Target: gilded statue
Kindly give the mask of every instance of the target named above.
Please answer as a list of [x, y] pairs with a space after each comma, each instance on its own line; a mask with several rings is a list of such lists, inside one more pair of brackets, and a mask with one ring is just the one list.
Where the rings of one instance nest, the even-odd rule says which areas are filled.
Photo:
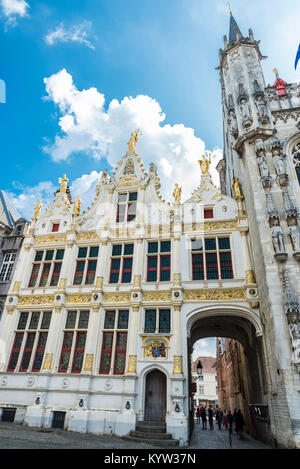
[[131, 135], [130, 139], [128, 143], [128, 148], [130, 151], [134, 151], [135, 149], [135, 147], [138, 141], [138, 135], [141, 133], [139, 129], [135, 130], [137, 131], [131, 133]]
[[73, 208], [73, 212], [75, 215], [79, 215], [80, 214], [81, 206], [81, 199], [79, 195], [78, 195], [76, 200], [75, 200]]
[[211, 163], [211, 159], [210, 155], [207, 159], [203, 153], [201, 160], [198, 160], [199, 164], [201, 169], [202, 175], [206, 175], [210, 174], [209, 171], [209, 167]]
[[63, 178], [59, 178], [60, 190], [61, 193], [66, 193], [67, 187], [67, 182], [69, 181], [65, 174], [64, 173], [64, 177]]
[[37, 219], [39, 217], [41, 208], [42, 207], [42, 203], [40, 199], [37, 204], [34, 205], [34, 217], [32, 218]]
[[241, 186], [238, 178], [237, 177], [233, 179], [232, 183], [232, 187], [233, 193], [236, 198], [240, 198], [243, 197], [242, 194], [241, 190]]
[[180, 203], [181, 199], [181, 196], [182, 188], [178, 186], [178, 183], [176, 183], [175, 186], [173, 193], [173, 195], [175, 203]]

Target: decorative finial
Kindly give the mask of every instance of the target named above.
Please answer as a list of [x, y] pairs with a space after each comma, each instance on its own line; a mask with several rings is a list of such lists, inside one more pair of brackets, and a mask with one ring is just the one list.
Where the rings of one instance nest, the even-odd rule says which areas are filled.
[[79, 195], [78, 194], [76, 201], [75, 200], [73, 208], [73, 212], [75, 215], [79, 215], [80, 214], [81, 206], [81, 199]]
[[230, 7], [230, 3], [228, 0], [228, 4], [229, 14], [232, 14], [231, 5]]
[[182, 188], [178, 186], [178, 183], [176, 183], [175, 186], [173, 193], [173, 195], [175, 203], [180, 203], [181, 199], [181, 196]]
[[142, 132], [139, 130], [141, 129], [137, 129], [136, 131], [131, 133], [131, 135], [130, 139], [128, 143], [128, 150], [133, 151], [135, 150], [135, 147], [138, 141], [138, 137], [140, 133], [141, 136]]
[[65, 173], [63, 178], [59, 178], [60, 190], [61, 193], [66, 193], [67, 189], [67, 182], [69, 181], [67, 177], [66, 178], [66, 174]]
[[37, 204], [34, 204], [34, 215], [32, 219], [33, 220], [34, 220], [38, 219], [42, 205], [42, 203], [40, 199]]
[[209, 175], [209, 167], [211, 163], [211, 159], [210, 155], [207, 159], [203, 153], [201, 160], [198, 160], [198, 162], [200, 166], [202, 174], [203, 175]]

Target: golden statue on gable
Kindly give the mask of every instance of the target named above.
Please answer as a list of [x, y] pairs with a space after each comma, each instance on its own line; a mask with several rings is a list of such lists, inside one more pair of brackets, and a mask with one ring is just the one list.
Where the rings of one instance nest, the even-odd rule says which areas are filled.
[[175, 187], [173, 193], [173, 195], [175, 203], [180, 203], [181, 199], [181, 194], [182, 190], [181, 186], [180, 188], [177, 182], [175, 185]]
[[202, 174], [202, 175], [206, 175], [210, 174], [209, 171], [209, 167], [211, 163], [211, 159], [210, 155], [207, 159], [203, 153], [201, 160], [198, 160], [198, 162], [200, 166]]
[[42, 203], [40, 199], [37, 204], [34, 204], [34, 215], [33, 219], [37, 219], [39, 217], [41, 208], [42, 207]]
[[75, 200], [73, 208], [73, 212], [75, 215], [79, 215], [80, 214], [81, 206], [81, 199], [79, 195], [78, 195], [76, 200]]
[[59, 178], [60, 190], [61, 193], [66, 193], [67, 187], [67, 182], [69, 181], [67, 177], [66, 178], [66, 174], [65, 173], [63, 178]]
[[138, 141], [138, 137], [141, 133], [140, 129], [135, 130], [137, 131], [131, 133], [131, 135], [130, 139], [128, 143], [128, 150], [133, 151], [135, 150], [135, 147]]

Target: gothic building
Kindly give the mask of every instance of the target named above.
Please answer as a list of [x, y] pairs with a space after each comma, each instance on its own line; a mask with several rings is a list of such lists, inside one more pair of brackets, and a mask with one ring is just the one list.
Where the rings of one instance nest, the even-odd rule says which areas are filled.
[[252, 32], [245, 39], [231, 15], [229, 40], [219, 55], [224, 123], [224, 163], [220, 164], [222, 190], [212, 183], [209, 158], [199, 155], [199, 184], [187, 200], [181, 201], [181, 188], [175, 185], [172, 202], [166, 202], [160, 195], [159, 175], [153, 163], [146, 172], [138, 152], [138, 131], [131, 134], [126, 153], [120, 160], [112, 175], [104, 170], [96, 188], [95, 199], [89, 208], [82, 212], [80, 198], [72, 201], [66, 175], [59, 180], [60, 185], [52, 203], [43, 211], [40, 203], [36, 204], [31, 224], [25, 238], [0, 325], [0, 413], [32, 426], [49, 427], [59, 425], [68, 430], [97, 433], [110, 433], [137, 439], [135, 431], [144, 422], [163, 422], [175, 445], [187, 446], [193, 424], [193, 396], [191, 392], [191, 355], [195, 341], [207, 337], [232, 337], [244, 347], [249, 379], [249, 410], [259, 403], [270, 419], [254, 421], [256, 437], [285, 447], [300, 446], [299, 371], [299, 239], [298, 214], [299, 207], [298, 152], [300, 134], [297, 125], [299, 98], [296, 84], [286, 85], [278, 78], [273, 87], [266, 87], [260, 64], [262, 56]]
[[28, 222], [23, 218], [21, 216], [11, 203], [4, 191], [0, 191], [0, 319], [2, 313], [16, 265], [21, 248]]

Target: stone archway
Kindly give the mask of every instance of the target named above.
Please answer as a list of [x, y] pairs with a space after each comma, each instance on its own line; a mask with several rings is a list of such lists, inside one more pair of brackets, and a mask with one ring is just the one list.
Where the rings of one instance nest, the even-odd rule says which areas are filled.
[[[263, 440], [267, 440], [270, 433], [270, 427], [269, 423], [260, 421], [255, 421], [255, 428], [253, 427], [252, 416], [252, 406], [258, 403], [267, 405], [266, 388], [266, 369], [262, 339], [262, 329], [259, 315], [246, 307], [241, 307], [234, 305], [212, 305], [210, 308], [204, 307], [193, 310], [187, 316], [188, 355], [191, 357], [194, 343], [198, 340], [210, 337], [221, 337], [234, 339], [242, 346], [243, 354], [243, 371], [242, 376], [243, 380], [242, 385], [238, 392], [241, 392], [244, 404], [244, 410], [253, 431], [258, 438]], [[190, 421], [190, 434], [193, 427], [193, 421]], [[190, 400], [192, 403], [192, 395], [190, 395]]]

